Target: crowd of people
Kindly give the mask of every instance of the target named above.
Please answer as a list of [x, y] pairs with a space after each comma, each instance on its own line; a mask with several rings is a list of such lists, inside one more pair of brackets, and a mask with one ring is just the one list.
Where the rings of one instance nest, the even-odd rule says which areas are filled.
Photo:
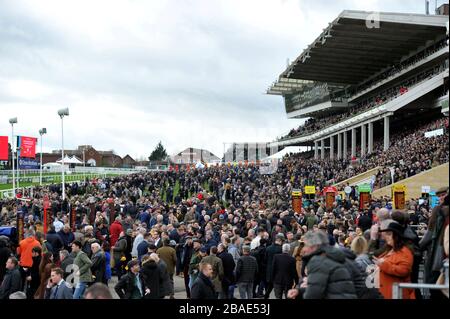
[[[437, 191], [441, 203], [433, 208], [428, 200], [409, 199], [406, 211], [392, 210], [391, 198], [373, 199], [361, 209], [354, 189], [347, 198], [338, 197], [331, 208], [327, 206], [321, 194], [304, 199], [301, 211], [294, 211], [291, 202], [292, 189], [314, 184], [319, 190], [333, 181], [341, 180], [374, 166], [395, 167], [395, 178], [402, 178], [448, 161], [448, 126], [443, 135], [427, 138], [423, 137], [426, 130], [442, 127], [446, 120], [438, 119], [419, 128], [393, 136], [391, 148], [385, 152], [380, 151], [350, 168], [346, 161], [314, 160], [303, 155], [286, 156], [274, 174], [261, 174], [257, 166], [236, 166], [226, 165], [135, 174], [71, 184], [66, 187], [66, 199], [62, 200], [61, 185], [35, 187], [32, 197], [26, 193], [19, 199], [4, 199], [0, 201], [1, 228], [17, 230], [0, 237], [0, 299], [50, 299], [113, 298], [112, 290], [121, 299], [150, 299], [175, 298], [175, 278], [183, 278], [186, 298], [203, 299], [299, 298], [304, 299], [336, 298], [353, 299], [392, 298], [392, 285], [401, 282], [418, 282], [420, 277], [427, 283], [435, 283], [440, 279], [442, 267], [448, 255], [448, 189]], [[404, 290], [403, 298], [422, 298], [421, 290]], [[432, 290], [431, 298], [442, 298], [449, 291]], [[44, 197], [49, 196], [49, 205], [44, 214]], [[419, 273], [419, 265], [424, 262], [425, 274]], [[428, 224], [428, 231], [416, 229]], [[23, 229], [23, 239], [17, 240], [17, 236]]]
[[[286, 136], [279, 139], [281, 141], [295, 137], [304, 136], [325, 128], [349, 118], [367, 111], [368, 110], [382, 105], [408, 92], [408, 90], [422, 82], [442, 72], [443, 70], [448, 69], [448, 60], [446, 60], [441, 63], [433, 67], [419, 73], [393, 86], [378, 92], [375, 94], [369, 94], [367, 98], [359, 102], [355, 105], [343, 112], [322, 117], [312, 118], [309, 119], [299, 127], [290, 131]], [[445, 91], [448, 92], [448, 86]]]

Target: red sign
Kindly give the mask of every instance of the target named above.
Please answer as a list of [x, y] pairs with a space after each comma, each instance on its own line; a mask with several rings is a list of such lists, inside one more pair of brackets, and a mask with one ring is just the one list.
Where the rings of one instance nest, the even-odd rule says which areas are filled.
[[19, 139], [18, 147], [20, 147], [20, 157], [25, 158], [35, 158], [36, 155], [35, 155], [37, 139], [33, 137], [30, 137], [20, 136]]
[[8, 136], [0, 136], [0, 160], [5, 161], [9, 160], [8, 159], [9, 148], [8, 145]]
[[337, 192], [337, 188], [332, 186], [333, 187], [325, 187], [323, 192], [326, 194], [327, 193], [335, 193]]

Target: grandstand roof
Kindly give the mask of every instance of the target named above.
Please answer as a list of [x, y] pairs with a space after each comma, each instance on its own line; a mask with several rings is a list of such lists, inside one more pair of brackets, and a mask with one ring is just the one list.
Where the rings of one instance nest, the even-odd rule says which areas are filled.
[[[312, 44], [308, 46], [298, 58], [281, 74], [280, 78], [297, 79], [342, 84], [357, 84], [374, 74], [395, 63], [400, 62], [402, 58], [411, 54], [421, 47], [426, 46], [428, 41], [435, 41], [445, 36], [448, 16], [436, 15], [389, 13], [381, 12], [377, 13], [360, 11], [343, 11], [322, 33]], [[303, 83], [286, 83], [288, 87], [302, 84]]]

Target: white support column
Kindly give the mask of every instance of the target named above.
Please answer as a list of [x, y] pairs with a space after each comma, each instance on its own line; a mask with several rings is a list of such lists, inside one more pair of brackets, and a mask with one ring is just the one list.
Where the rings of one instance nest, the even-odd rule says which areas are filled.
[[318, 152], [319, 150], [318, 141], [314, 141], [314, 159], [318, 159]]
[[371, 123], [368, 123], [368, 154], [371, 154], [373, 151], [373, 122], [369, 122]]
[[321, 141], [321, 159], [324, 159], [325, 157], [325, 141], [323, 138]]
[[338, 147], [337, 152], [337, 159], [340, 160], [342, 159], [342, 134], [340, 133], [338, 133], [337, 138], [337, 145], [338, 143], [337, 149]]
[[343, 134], [343, 147], [342, 158], [345, 159], [347, 158], [347, 153], [348, 149], [347, 144], [347, 131], [344, 131]]
[[384, 118], [384, 150], [386, 151], [389, 147], [389, 146], [390, 140], [389, 142], [390, 136], [390, 118], [391, 117], [387, 116], [385, 117]]
[[332, 136], [334, 135], [330, 136], [330, 159], [334, 159], [334, 136]]
[[351, 145], [351, 156], [352, 158], [356, 156], [356, 129], [354, 128], [352, 128]]
[[362, 125], [361, 126], [361, 157], [365, 156], [366, 152], [366, 125], [364, 124]]

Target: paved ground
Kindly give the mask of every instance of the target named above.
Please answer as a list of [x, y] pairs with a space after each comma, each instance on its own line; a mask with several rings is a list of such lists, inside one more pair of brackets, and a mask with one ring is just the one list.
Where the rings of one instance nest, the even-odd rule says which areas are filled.
[[[175, 296], [176, 299], [186, 299], [186, 293], [184, 283], [184, 279], [180, 277], [176, 276], [174, 276]], [[117, 281], [117, 277], [113, 276], [109, 283], [110, 291], [112, 292], [114, 299], [119, 299], [119, 298], [114, 289], [115, 284], [116, 285]], [[239, 294], [237, 288], [235, 290], [235, 298], [239, 299]], [[270, 297], [270, 299], [274, 299], [275, 298], [273, 290]]]

